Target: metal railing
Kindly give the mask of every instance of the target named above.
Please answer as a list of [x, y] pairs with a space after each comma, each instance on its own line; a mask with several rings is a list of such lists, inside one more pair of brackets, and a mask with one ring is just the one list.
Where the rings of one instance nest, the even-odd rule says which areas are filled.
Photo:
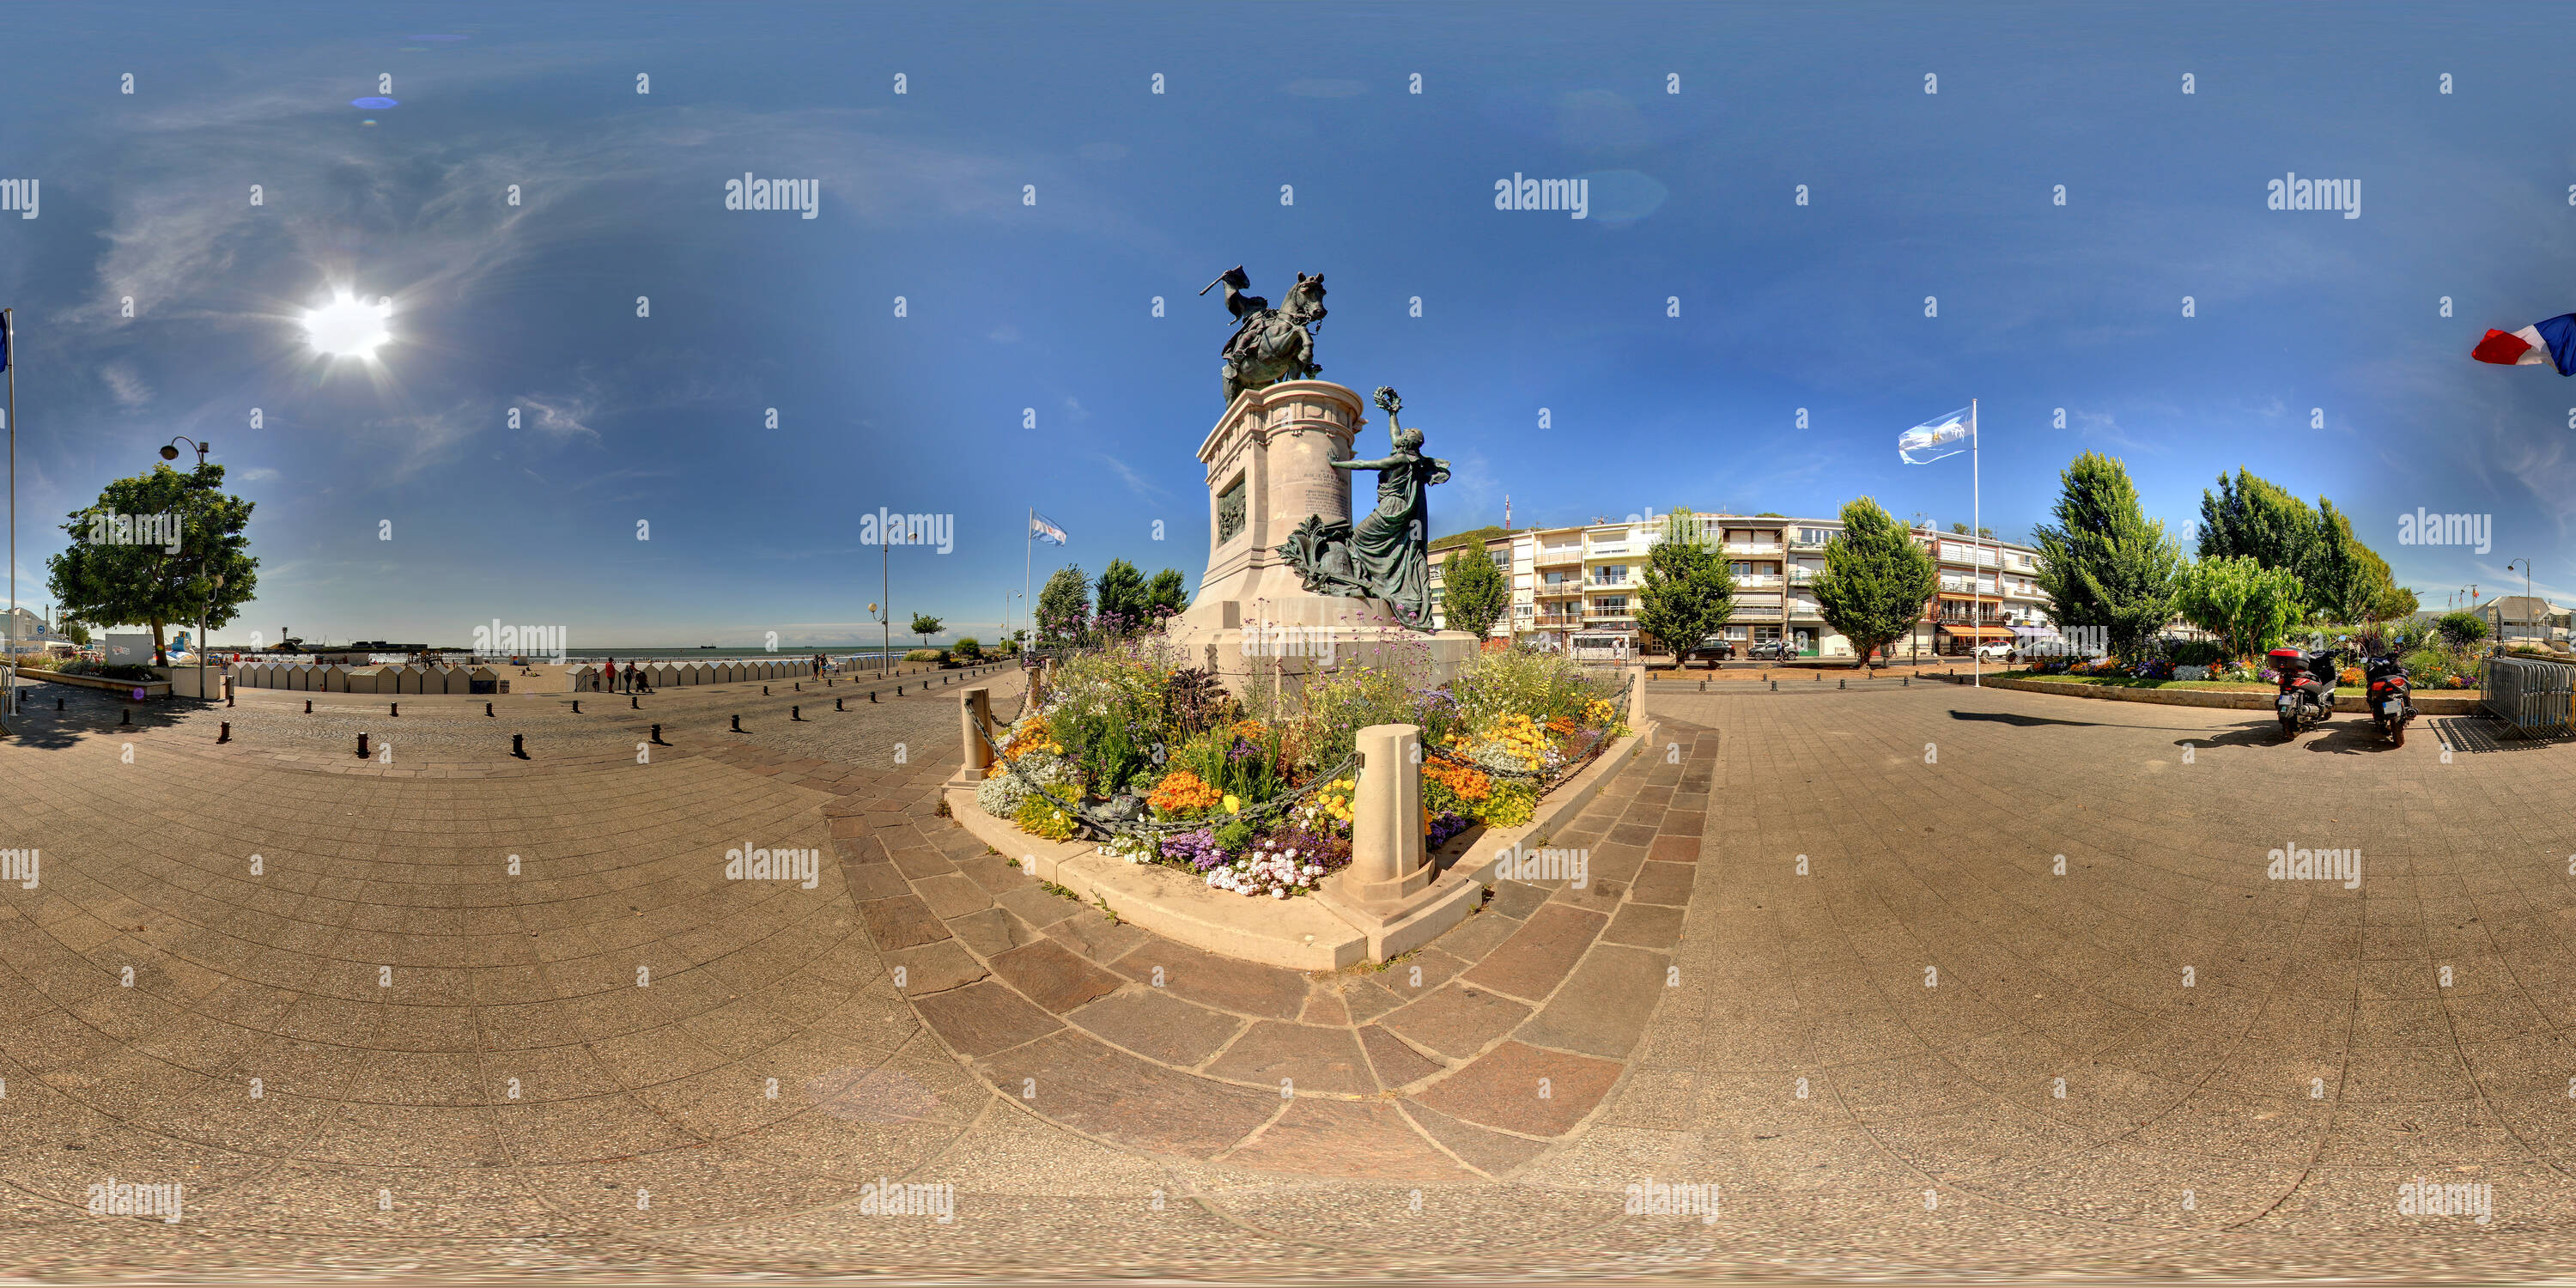
[[2576, 666], [2502, 656], [2486, 657], [2481, 707], [2522, 735], [2534, 737], [2576, 731]]

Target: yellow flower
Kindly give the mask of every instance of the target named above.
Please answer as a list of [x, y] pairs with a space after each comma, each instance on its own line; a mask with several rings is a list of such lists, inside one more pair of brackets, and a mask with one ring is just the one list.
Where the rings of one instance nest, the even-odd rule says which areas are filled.
[[1229, 814], [1239, 812], [1240, 808], [1240, 802], [1238, 796], [1231, 794], [1223, 796], [1222, 807]]

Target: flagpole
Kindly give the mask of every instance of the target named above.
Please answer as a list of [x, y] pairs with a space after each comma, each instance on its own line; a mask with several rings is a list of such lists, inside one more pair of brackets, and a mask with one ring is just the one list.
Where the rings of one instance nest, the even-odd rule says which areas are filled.
[[1971, 415], [1972, 477], [1972, 548], [1978, 552], [1972, 577], [1972, 636], [1972, 687], [1981, 687], [1982, 633], [1982, 599], [1981, 582], [1984, 553], [1981, 518], [1981, 486], [1977, 423], [1977, 400], [1972, 398]]
[[10, 605], [5, 686], [0, 686], [0, 695], [5, 695], [5, 702], [0, 702], [0, 734], [9, 733], [4, 718], [14, 713], [17, 686], [17, 607], [15, 544], [15, 429], [17, 421], [14, 396], [15, 374], [19, 361], [14, 342], [14, 309], [0, 309], [0, 358], [6, 359], [6, 419], [8, 474], [9, 539], [8, 544]]
[[[1030, 602], [1028, 596], [1031, 585], [1031, 571], [1033, 560], [1034, 509], [1030, 506], [1024, 528], [1024, 589], [1022, 597], [1023, 602]], [[1032, 608], [1030, 635], [1032, 645], [1037, 640], [1034, 628], [1034, 612]]]

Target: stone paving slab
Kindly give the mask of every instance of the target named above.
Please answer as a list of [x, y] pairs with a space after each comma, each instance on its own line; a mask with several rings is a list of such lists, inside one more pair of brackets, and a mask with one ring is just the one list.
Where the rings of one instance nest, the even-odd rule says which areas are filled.
[[[1521, 922], [1493, 907], [1389, 970], [1243, 975], [1163, 950], [948, 838], [934, 798], [955, 750], [954, 691], [884, 700], [841, 726], [771, 717], [736, 693], [654, 711], [673, 747], [637, 765], [625, 716], [558, 713], [539, 747], [591, 737], [597, 751], [494, 766], [485, 733], [405, 714], [395, 774], [358, 772], [284, 704], [236, 726], [281, 745], [217, 749], [201, 713], [175, 712], [131, 735], [65, 722], [0, 747], [15, 810], [0, 841], [44, 848], [40, 888], [0, 885], [0, 1260], [66, 1281], [105, 1267], [255, 1268], [267, 1279], [402, 1262], [421, 1278], [515, 1273], [571, 1282], [849, 1270], [1020, 1275], [1226, 1268], [1240, 1277], [1841, 1276], [1864, 1264], [1988, 1278], [2266, 1278], [2300, 1266], [2356, 1277], [2518, 1277], [2561, 1258], [2574, 1211], [2576, 1001], [2564, 830], [2547, 808], [2570, 779], [2566, 747], [2494, 754], [2425, 737], [2394, 751], [2335, 726], [2286, 746], [2228, 713], [1922, 687], [1845, 695], [1659, 694], [1682, 765], [1640, 760], [1553, 842], [1637, 865], [1624, 883], [1539, 884]], [[1528, 1013], [1458, 1054], [1415, 1048], [1394, 1027], [1460, 1001], [1498, 951], [1560, 908], [1600, 918], [1600, 933]], [[992, 971], [991, 960], [1039, 942], [1110, 979], [1113, 990], [1056, 1015]], [[87, 1216], [83, 1188], [107, 1176], [188, 1179], [189, 1218], [178, 1225]], [[723, 851], [746, 840], [829, 852], [816, 889], [723, 881]], [[955, 1183], [956, 1223], [855, 1217], [859, 1187], [884, 1176]], [[2262, 851], [2287, 842], [2364, 848], [2361, 885], [2270, 881]], [[2420, 1179], [2493, 1184], [2493, 1221], [2400, 1215], [2396, 1187]], [[1648, 1179], [1722, 1186], [1719, 1220], [1623, 1214], [1622, 1187]], [[1295, 1062], [1350, 1063], [1381, 1091], [1258, 1081]], [[2277, 796], [2285, 767], [2321, 813], [2284, 822]], [[719, 740], [736, 701], [756, 732]], [[1696, 825], [1688, 857], [1648, 856]]]

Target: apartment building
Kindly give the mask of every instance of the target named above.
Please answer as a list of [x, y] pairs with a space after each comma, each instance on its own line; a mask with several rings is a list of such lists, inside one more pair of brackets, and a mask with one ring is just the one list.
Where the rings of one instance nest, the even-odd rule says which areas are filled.
[[[1614, 638], [1633, 648], [1637, 633], [1635, 617], [1649, 553], [1663, 534], [1665, 515], [1525, 530], [1486, 537], [1485, 544], [1511, 585], [1511, 606], [1490, 632], [1498, 637], [1539, 637], [1561, 646], [1599, 645]], [[1698, 539], [1710, 542], [1727, 559], [1737, 584], [1734, 613], [1720, 634], [1742, 655], [1757, 643], [1786, 641], [1799, 657], [1850, 658], [1851, 643], [1824, 622], [1811, 585], [1824, 566], [1824, 545], [1842, 530], [1838, 519], [1698, 514], [1691, 517]], [[1889, 647], [1897, 657], [1963, 654], [1979, 642], [2014, 642], [2054, 634], [2035, 578], [2038, 552], [2030, 546], [1920, 528], [1912, 534], [1936, 558], [1936, 590], [1912, 636]], [[1450, 546], [1433, 553], [1432, 587], [1436, 610], [1442, 603], [1440, 565]]]

